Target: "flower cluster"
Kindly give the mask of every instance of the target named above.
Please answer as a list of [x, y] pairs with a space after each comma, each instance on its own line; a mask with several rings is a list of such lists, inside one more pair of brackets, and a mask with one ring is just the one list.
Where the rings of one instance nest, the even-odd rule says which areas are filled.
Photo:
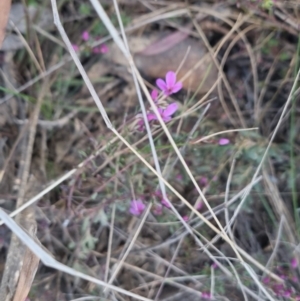
[[[182, 83], [177, 81], [176, 77], [176, 73], [172, 71], [168, 71], [164, 80], [160, 78], [156, 80], [156, 86], [163, 92], [160, 94], [167, 96], [176, 93], [182, 89]], [[174, 102], [166, 105], [159, 102], [159, 93], [155, 88], [151, 93], [151, 98], [155, 103], [157, 107], [158, 112], [164, 122], [168, 122], [172, 119], [172, 115], [178, 110], [178, 105]], [[150, 122], [158, 120], [158, 116], [153, 112], [147, 112], [147, 120]], [[139, 119], [137, 123], [139, 132], [145, 130], [144, 121], [139, 115]]]
[[[157, 216], [159, 216], [163, 214], [163, 212], [164, 208], [169, 209], [171, 209], [171, 204], [168, 198], [164, 198], [161, 192], [162, 191], [154, 191], [153, 195], [157, 200], [152, 208], [152, 213]], [[135, 199], [130, 201], [129, 213], [132, 215], [136, 216], [140, 216], [144, 211], [146, 207], [146, 206], [142, 199], [145, 197], [141, 196], [141, 198]], [[182, 215], [182, 219], [186, 222], [188, 222], [190, 218], [186, 215]]]
[[141, 215], [143, 212], [146, 206], [145, 205], [142, 201], [143, 200], [137, 199], [139, 200], [132, 200], [130, 204], [130, 207], [129, 211], [132, 215], [137, 216]]
[[211, 299], [211, 293], [209, 292], [202, 292], [201, 295], [202, 299], [212, 300]]
[[[108, 48], [106, 44], [102, 44], [91, 48], [88, 44], [87, 46], [88, 46], [87, 50], [88, 50], [95, 54], [100, 54], [98, 53], [104, 54], [108, 52]], [[89, 32], [85, 30], [85, 31], [82, 32], [81, 37], [82, 41], [87, 42], [93, 42], [97, 40], [99, 40], [99, 38], [94, 38], [96, 39], [91, 38], [91, 36]], [[76, 44], [71, 45], [76, 52], [79, 51], [79, 46]]]
[[285, 284], [281, 283], [277, 283], [273, 281], [270, 277], [265, 277], [261, 280], [266, 286], [270, 287], [275, 294], [279, 297], [283, 297], [288, 299], [289, 300], [296, 300], [300, 301], [300, 297], [299, 293], [298, 296], [295, 291], [291, 285], [288, 285], [288, 283], [293, 284], [293, 283], [298, 284], [299, 280], [297, 276], [292, 271], [298, 268], [298, 262], [296, 258], [292, 258], [290, 264], [290, 270], [286, 267], [280, 267], [282, 266], [277, 267], [276, 272], [281, 279], [287, 280]]

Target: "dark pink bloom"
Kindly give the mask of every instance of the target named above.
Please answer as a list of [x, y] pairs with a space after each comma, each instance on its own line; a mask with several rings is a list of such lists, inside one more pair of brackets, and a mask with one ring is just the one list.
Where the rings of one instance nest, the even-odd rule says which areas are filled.
[[182, 89], [182, 83], [180, 82], [176, 82], [176, 73], [172, 71], [168, 71], [166, 75], [165, 81], [162, 79], [157, 79], [156, 81], [156, 85], [163, 91], [166, 96], [176, 93]]
[[157, 90], [155, 89], [151, 91], [151, 97], [154, 102], [156, 102], [157, 99], [159, 94]]
[[201, 201], [197, 203], [195, 209], [199, 211], [200, 210], [201, 210], [203, 206], [203, 202]]
[[298, 282], [298, 277], [297, 276], [293, 276], [292, 278], [291, 276], [291, 280], [294, 282]]
[[284, 285], [282, 284], [276, 284], [273, 286], [273, 290], [276, 295], [281, 296], [283, 295], [284, 289]]
[[165, 207], [170, 209], [171, 208], [170, 203], [168, 200], [164, 199], [161, 200], [162, 205], [166, 206]]
[[137, 122], [138, 127], [137, 130], [142, 132], [143, 130], [144, 132], [145, 126], [144, 121], [145, 120], [141, 119]]
[[107, 45], [103, 44], [104, 45], [101, 45], [93, 47], [92, 52], [96, 54], [101, 53], [103, 54], [108, 52], [108, 48]]
[[129, 212], [133, 215], [138, 216], [143, 212], [146, 206], [145, 205], [141, 200], [132, 200], [130, 206]]
[[100, 53], [100, 47], [98, 46], [96, 46], [92, 48], [92, 53], [96, 54]]
[[189, 217], [185, 215], [186, 216], [182, 216], [183, 219], [186, 223], [189, 219]]
[[207, 177], [201, 177], [199, 181], [200, 185], [201, 185], [205, 187], [208, 183], [208, 181]]
[[291, 262], [291, 266], [294, 270], [295, 269], [298, 267], [298, 262], [297, 258], [292, 258]]
[[202, 298], [205, 299], [211, 299], [211, 293], [209, 292], [202, 292], [201, 295]]
[[109, 50], [107, 45], [106, 44], [102, 44], [100, 47], [100, 52], [104, 54], [108, 52], [108, 50]]
[[77, 51], [78, 53], [79, 49], [78, 45], [74, 44], [72, 44], [72, 47], [76, 53]]
[[176, 180], [181, 181], [183, 180], [183, 176], [180, 174], [179, 173], [176, 177]]
[[285, 289], [282, 295], [283, 297], [290, 298], [292, 293], [292, 290], [290, 289]]
[[[178, 107], [177, 103], [174, 102], [174, 103], [169, 104], [167, 108], [166, 109], [158, 108], [159, 113], [161, 116], [164, 122], [167, 122], [171, 120], [172, 118], [171, 116], [177, 111]], [[147, 117], [148, 121], [155, 120], [157, 120], [158, 119], [156, 115], [154, 113], [150, 113], [146, 115], [148, 116]]]
[[83, 41], [88, 41], [89, 39], [89, 35], [88, 31], [83, 31], [82, 35], [81, 36]]
[[270, 282], [270, 277], [264, 277], [262, 280], [263, 283], [265, 284], [269, 284]]
[[230, 140], [226, 138], [223, 138], [219, 139], [219, 140], [218, 144], [222, 146], [224, 145], [228, 145], [230, 142]]

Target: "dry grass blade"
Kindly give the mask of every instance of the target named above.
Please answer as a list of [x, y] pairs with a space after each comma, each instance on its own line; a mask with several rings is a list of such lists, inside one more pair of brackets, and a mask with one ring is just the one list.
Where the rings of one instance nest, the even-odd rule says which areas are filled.
[[143, 226], [152, 206], [150, 203], [144, 214], [133, 236], [127, 249], [119, 263], [117, 265], [113, 272], [113, 273], [108, 282], [108, 284], [112, 284], [115, 279], [127, 257], [135, 243], [138, 236]]

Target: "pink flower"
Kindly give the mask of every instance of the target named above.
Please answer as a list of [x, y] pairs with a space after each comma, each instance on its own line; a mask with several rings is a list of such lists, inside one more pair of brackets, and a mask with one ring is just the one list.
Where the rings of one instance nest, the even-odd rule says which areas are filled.
[[298, 262], [297, 258], [292, 258], [291, 262], [291, 266], [294, 270], [295, 269], [298, 267]]
[[219, 140], [218, 144], [222, 146], [224, 145], [228, 145], [230, 142], [230, 140], [226, 138], [223, 138], [219, 139]]
[[205, 299], [211, 299], [211, 293], [209, 292], [202, 292], [201, 295], [202, 298]]
[[265, 284], [269, 284], [270, 282], [270, 277], [264, 277], [262, 280], [263, 283]]
[[200, 210], [201, 210], [203, 206], [203, 202], [201, 201], [197, 203], [195, 209], [199, 211]]
[[88, 31], [83, 31], [82, 35], [81, 36], [83, 41], [88, 41], [89, 39], [89, 35]]
[[282, 284], [276, 284], [273, 286], [273, 290], [276, 295], [281, 296], [282, 296], [282, 295], [284, 291], [284, 285]]
[[108, 51], [109, 50], [107, 45], [106, 44], [102, 44], [100, 47], [100, 52], [103, 54], [107, 53]]
[[[174, 103], [169, 104], [167, 108], [166, 109], [158, 108], [159, 113], [161, 116], [164, 122], [167, 122], [171, 120], [172, 118], [171, 116], [177, 111], [178, 107], [177, 103], [174, 102]], [[154, 113], [150, 113], [146, 115], [148, 116], [147, 117], [148, 121], [155, 120], [157, 120], [158, 119], [156, 115]]]
[[94, 54], [98, 54], [101, 53], [101, 47], [99, 46], [95, 46], [97, 47], [93, 47], [92, 51]]
[[171, 208], [170, 203], [168, 200], [164, 199], [161, 200], [162, 205], [166, 206], [165, 207], [170, 209]]
[[178, 174], [176, 177], [176, 180], [181, 181], [183, 180], [183, 178], [182, 174]]
[[103, 54], [108, 52], [108, 48], [107, 45], [103, 44], [103, 45], [93, 47], [92, 52], [96, 54], [101, 53]]
[[143, 212], [146, 206], [145, 205], [141, 200], [132, 200], [130, 206], [129, 212], [133, 215], [138, 216]]
[[214, 262], [211, 266], [213, 269], [217, 269], [218, 268], [218, 264]]
[[284, 290], [284, 291], [282, 295], [283, 297], [290, 298], [292, 293], [292, 290], [291, 289], [288, 289]]
[[205, 187], [208, 183], [208, 181], [207, 177], [201, 177], [199, 181], [199, 184]]
[[294, 282], [298, 282], [298, 277], [296, 276], [294, 276], [290, 279]]
[[77, 51], [78, 53], [79, 49], [78, 45], [74, 44], [72, 44], [72, 47], [76, 53]]
[[141, 119], [137, 122], [138, 127], [137, 130], [142, 132], [143, 131], [145, 130], [145, 126], [144, 121], [145, 120]]
[[157, 90], [155, 89], [151, 91], [151, 97], [154, 102], [156, 102], [159, 94]]
[[180, 82], [176, 82], [176, 73], [172, 71], [168, 71], [166, 75], [165, 82], [164, 80], [159, 78], [159, 79], [156, 80], [156, 85], [163, 91], [166, 96], [176, 93], [182, 89], [182, 83]]
[[189, 217], [185, 215], [186, 216], [182, 216], [183, 219], [186, 223], [189, 219]]

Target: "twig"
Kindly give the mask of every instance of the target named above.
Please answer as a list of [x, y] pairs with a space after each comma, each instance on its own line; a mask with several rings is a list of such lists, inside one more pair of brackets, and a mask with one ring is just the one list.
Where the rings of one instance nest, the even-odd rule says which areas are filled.
[[[21, 295], [25, 292], [30, 289], [31, 283], [22, 283], [22, 273], [20, 274], [20, 278], [15, 275], [19, 275], [22, 265], [26, 263], [26, 258], [32, 258], [35, 263], [36, 267], [33, 267], [36, 269], [38, 262], [34, 256], [31, 256], [31, 253], [27, 251], [26, 247], [22, 244], [20, 242], [15, 235], [12, 235], [11, 241], [7, 256], [4, 273], [2, 278], [0, 290], [0, 301], [13, 300], [16, 298], [26, 298], [27, 296]], [[24, 153], [24, 162], [21, 166], [21, 179], [16, 206], [18, 208], [24, 204], [26, 190], [28, 182], [29, 172], [33, 147], [36, 131], [37, 122], [41, 106], [46, 89], [45, 81], [34, 110], [32, 115], [31, 122], [29, 126], [28, 141], [27, 146], [26, 144], [26, 140], [24, 141], [26, 146]], [[36, 224], [33, 209], [28, 209], [17, 216], [17, 221], [24, 226], [25, 229], [29, 231], [33, 235], [35, 234]], [[31, 271], [34, 278], [35, 272]], [[33, 194], [37, 193], [34, 189]], [[21, 286], [26, 284], [26, 287]], [[31, 281], [33, 281], [32, 277]]]

